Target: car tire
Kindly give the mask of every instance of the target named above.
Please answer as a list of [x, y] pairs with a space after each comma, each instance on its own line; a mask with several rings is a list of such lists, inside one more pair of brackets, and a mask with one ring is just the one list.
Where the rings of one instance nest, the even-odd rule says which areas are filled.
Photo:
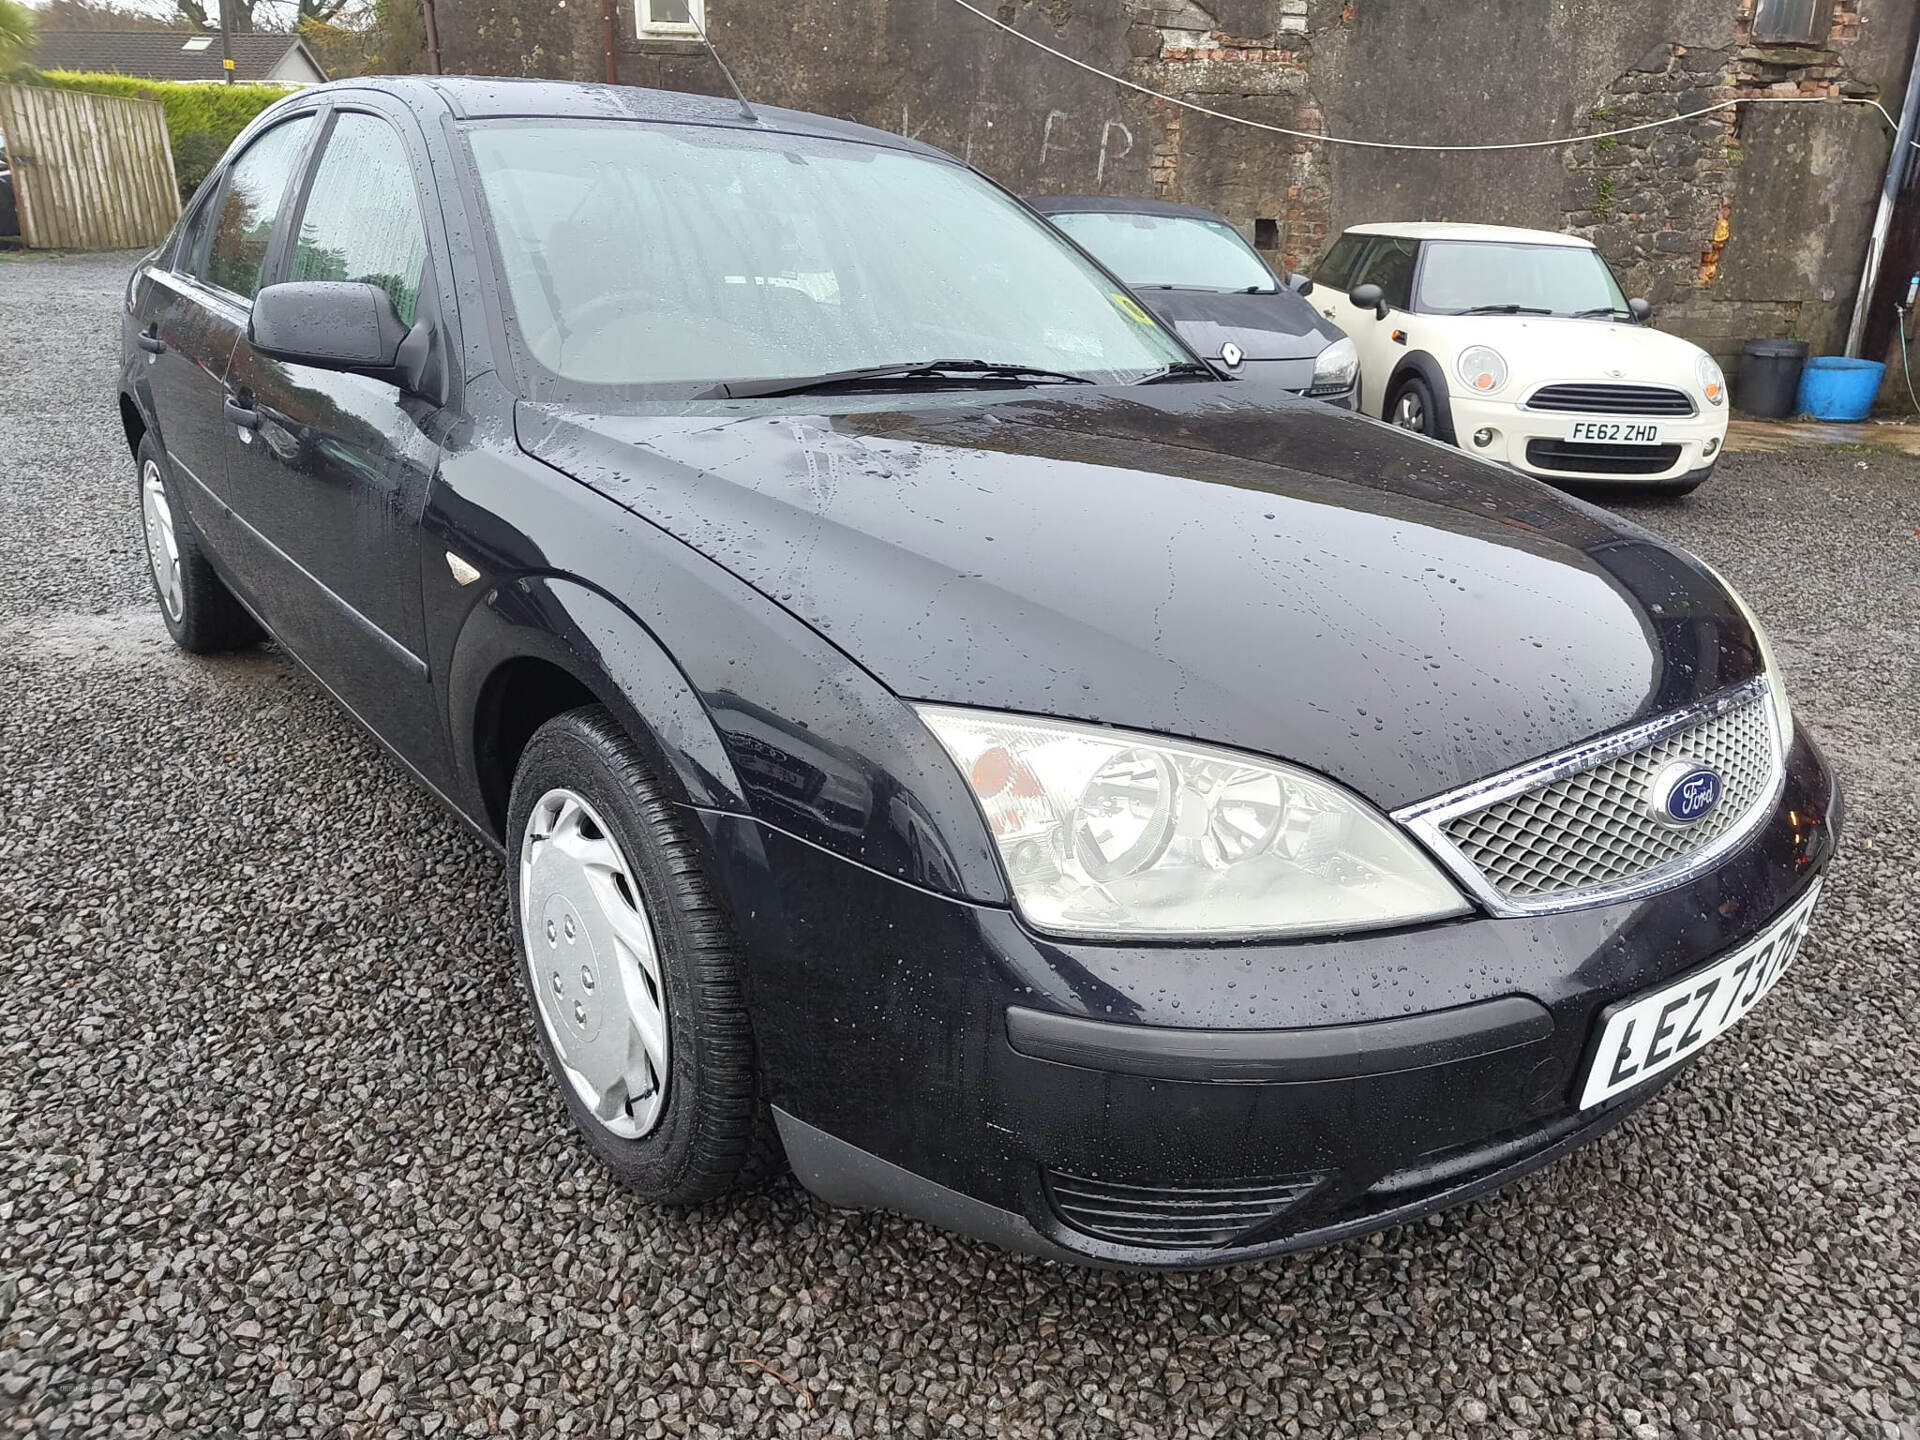
[[151, 435], [144, 436], [136, 452], [136, 486], [149, 573], [163, 621], [174, 642], [189, 653], [205, 654], [233, 650], [259, 641], [260, 627], [214, 571], [179, 500], [170, 465]]
[[1423, 376], [1408, 375], [1395, 388], [1387, 405], [1384, 418], [1397, 427], [1431, 437], [1439, 435], [1439, 414], [1433, 391]]
[[740, 952], [728, 918], [707, 882], [681, 818], [628, 735], [602, 706], [589, 706], [549, 720], [528, 742], [517, 769], [508, 806], [509, 876], [516, 948], [537, 1045], [589, 1152], [615, 1177], [655, 1205], [693, 1205], [776, 1174], [785, 1161], [771, 1119], [743, 994]]

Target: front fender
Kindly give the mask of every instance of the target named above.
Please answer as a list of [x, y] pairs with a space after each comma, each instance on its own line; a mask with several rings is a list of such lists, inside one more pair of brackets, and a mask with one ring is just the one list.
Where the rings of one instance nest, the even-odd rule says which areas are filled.
[[1416, 350], [1401, 358], [1384, 392], [1382, 420], [1389, 419], [1394, 392], [1404, 377], [1411, 373], [1417, 373], [1426, 380], [1434, 398], [1435, 408], [1433, 437], [1450, 445], [1458, 444], [1452, 413], [1450, 388], [1444, 367], [1428, 352]]
[[676, 801], [699, 808], [742, 811], [748, 807], [732, 763], [703, 705], [672, 659], [637, 618], [599, 591], [578, 580], [560, 576], [521, 576], [496, 588], [471, 610], [459, 634], [448, 670], [448, 703], [454, 764], [464, 786], [489, 812], [496, 807], [484, 791], [476, 725], [488, 681], [505, 665], [528, 658], [543, 661], [569, 674], [612, 711], [640, 746], [653, 772], [668, 784]]

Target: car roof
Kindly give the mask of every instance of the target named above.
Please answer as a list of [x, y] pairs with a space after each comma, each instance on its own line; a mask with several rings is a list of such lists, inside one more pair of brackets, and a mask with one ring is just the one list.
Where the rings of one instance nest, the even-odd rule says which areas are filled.
[[1144, 198], [1112, 196], [1052, 195], [1026, 197], [1029, 205], [1044, 214], [1116, 213], [1149, 215], [1200, 219], [1230, 224], [1221, 214], [1193, 205]]
[[615, 85], [508, 77], [462, 76], [385, 76], [343, 80], [295, 92], [300, 102], [331, 93], [378, 91], [417, 107], [440, 105], [462, 119], [536, 118], [630, 120], [729, 127], [864, 142], [950, 160], [946, 152], [892, 132], [816, 114], [765, 105], [752, 105], [754, 120], [742, 115], [740, 103], [732, 98]]
[[1438, 239], [1562, 246], [1572, 248], [1593, 248], [1591, 242], [1581, 237], [1562, 233], [1502, 226], [1451, 222], [1423, 222], [1377, 222], [1350, 226], [1345, 233], [1367, 235], [1385, 235], [1422, 241]]

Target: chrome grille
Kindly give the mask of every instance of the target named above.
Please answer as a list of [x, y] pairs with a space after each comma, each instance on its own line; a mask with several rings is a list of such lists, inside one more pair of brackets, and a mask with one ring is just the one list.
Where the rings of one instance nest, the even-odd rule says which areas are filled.
[[1543, 386], [1525, 401], [1525, 408], [1537, 411], [1591, 414], [1621, 414], [1663, 416], [1689, 416], [1695, 414], [1695, 406], [1687, 393], [1670, 387], [1597, 383], [1569, 383]]
[[[1394, 818], [1420, 838], [1487, 910], [1496, 915], [1546, 914], [1646, 895], [1684, 883], [1737, 845], [1764, 821], [1785, 776], [1785, 742], [1776, 725], [1768, 679], [1762, 676], [1686, 709], [1607, 735], [1396, 812]], [[1677, 762], [1714, 769], [1721, 781], [1721, 798], [1709, 816], [1690, 826], [1671, 825], [1653, 812], [1651, 790], [1658, 774]]]
[[[1659, 870], [1705, 848], [1742, 821], [1770, 793], [1776, 766], [1767, 702], [1759, 697], [1713, 718], [1575, 774], [1448, 820], [1442, 828], [1447, 838], [1502, 896], [1515, 900], [1587, 890]], [[1646, 798], [1655, 775], [1677, 759], [1713, 769], [1722, 779], [1721, 801], [1706, 819], [1684, 828], [1665, 823], [1649, 812]]]
[[1056, 1211], [1069, 1226], [1088, 1235], [1126, 1245], [1162, 1249], [1198, 1249], [1225, 1245], [1267, 1225], [1311, 1192], [1323, 1177], [1316, 1174], [1182, 1184], [1144, 1185], [1126, 1184], [1050, 1171], [1046, 1177]]

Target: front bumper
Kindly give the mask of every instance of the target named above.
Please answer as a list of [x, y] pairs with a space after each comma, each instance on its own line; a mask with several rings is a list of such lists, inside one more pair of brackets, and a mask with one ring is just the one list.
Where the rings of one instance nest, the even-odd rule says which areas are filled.
[[1248, 359], [1230, 372], [1235, 380], [1270, 387], [1295, 397], [1313, 399], [1337, 408], [1351, 410], [1357, 409], [1357, 382], [1340, 390], [1315, 393], [1313, 389], [1313, 358], [1278, 359]]
[[[1583, 1113], [1574, 1101], [1605, 1006], [1690, 971], [1756, 932], [1800, 894], [1833, 854], [1841, 814], [1832, 775], [1804, 735], [1793, 746], [1785, 790], [1768, 822], [1714, 870], [1659, 896], [1552, 916], [1465, 920], [1331, 941], [1194, 946], [1065, 944], [1033, 935], [1007, 910], [950, 900], [876, 875], [743, 817], [704, 814], [748, 951], [749, 1001], [778, 1122], [801, 1181], [830, 1202], [891, 1208], [1032, 1253], [1102, 1264], [1192, 1268], [1256, 1260], [1378, 1228], [1483, 1193], [1609, 1129], [1677, 1072]], [[1297, 1196], [1228, 1241], [1132, 1244], [1095, 1232], [1104, 1193], [1194, 1195], [1218, 1210], [1222, 1194], [1278, 1194], [1284, 1181]]]
[[[1515, 401], [1490, 400], [1456, 390], [1449, 396], [1455, 436], [1460, 448], [1478, 457], [1493, 460], [1549, 482], [1588, 485], [1616, 484], [1642, 486], [1680, 481], [1705, 471], [1718, 462], [1728, 427], [1727, 407], [1702, 407], [1691, 417], [1574, 414], [1566, 412], [1529, 410]], [[1581, 421], [1659, 425], [1662, 444], [1658, 447], [1567, 445], [1570, 423]], [[1493, 432], [1487, 444], [1479, 444], [1474, 437], [1482, 431]]]

